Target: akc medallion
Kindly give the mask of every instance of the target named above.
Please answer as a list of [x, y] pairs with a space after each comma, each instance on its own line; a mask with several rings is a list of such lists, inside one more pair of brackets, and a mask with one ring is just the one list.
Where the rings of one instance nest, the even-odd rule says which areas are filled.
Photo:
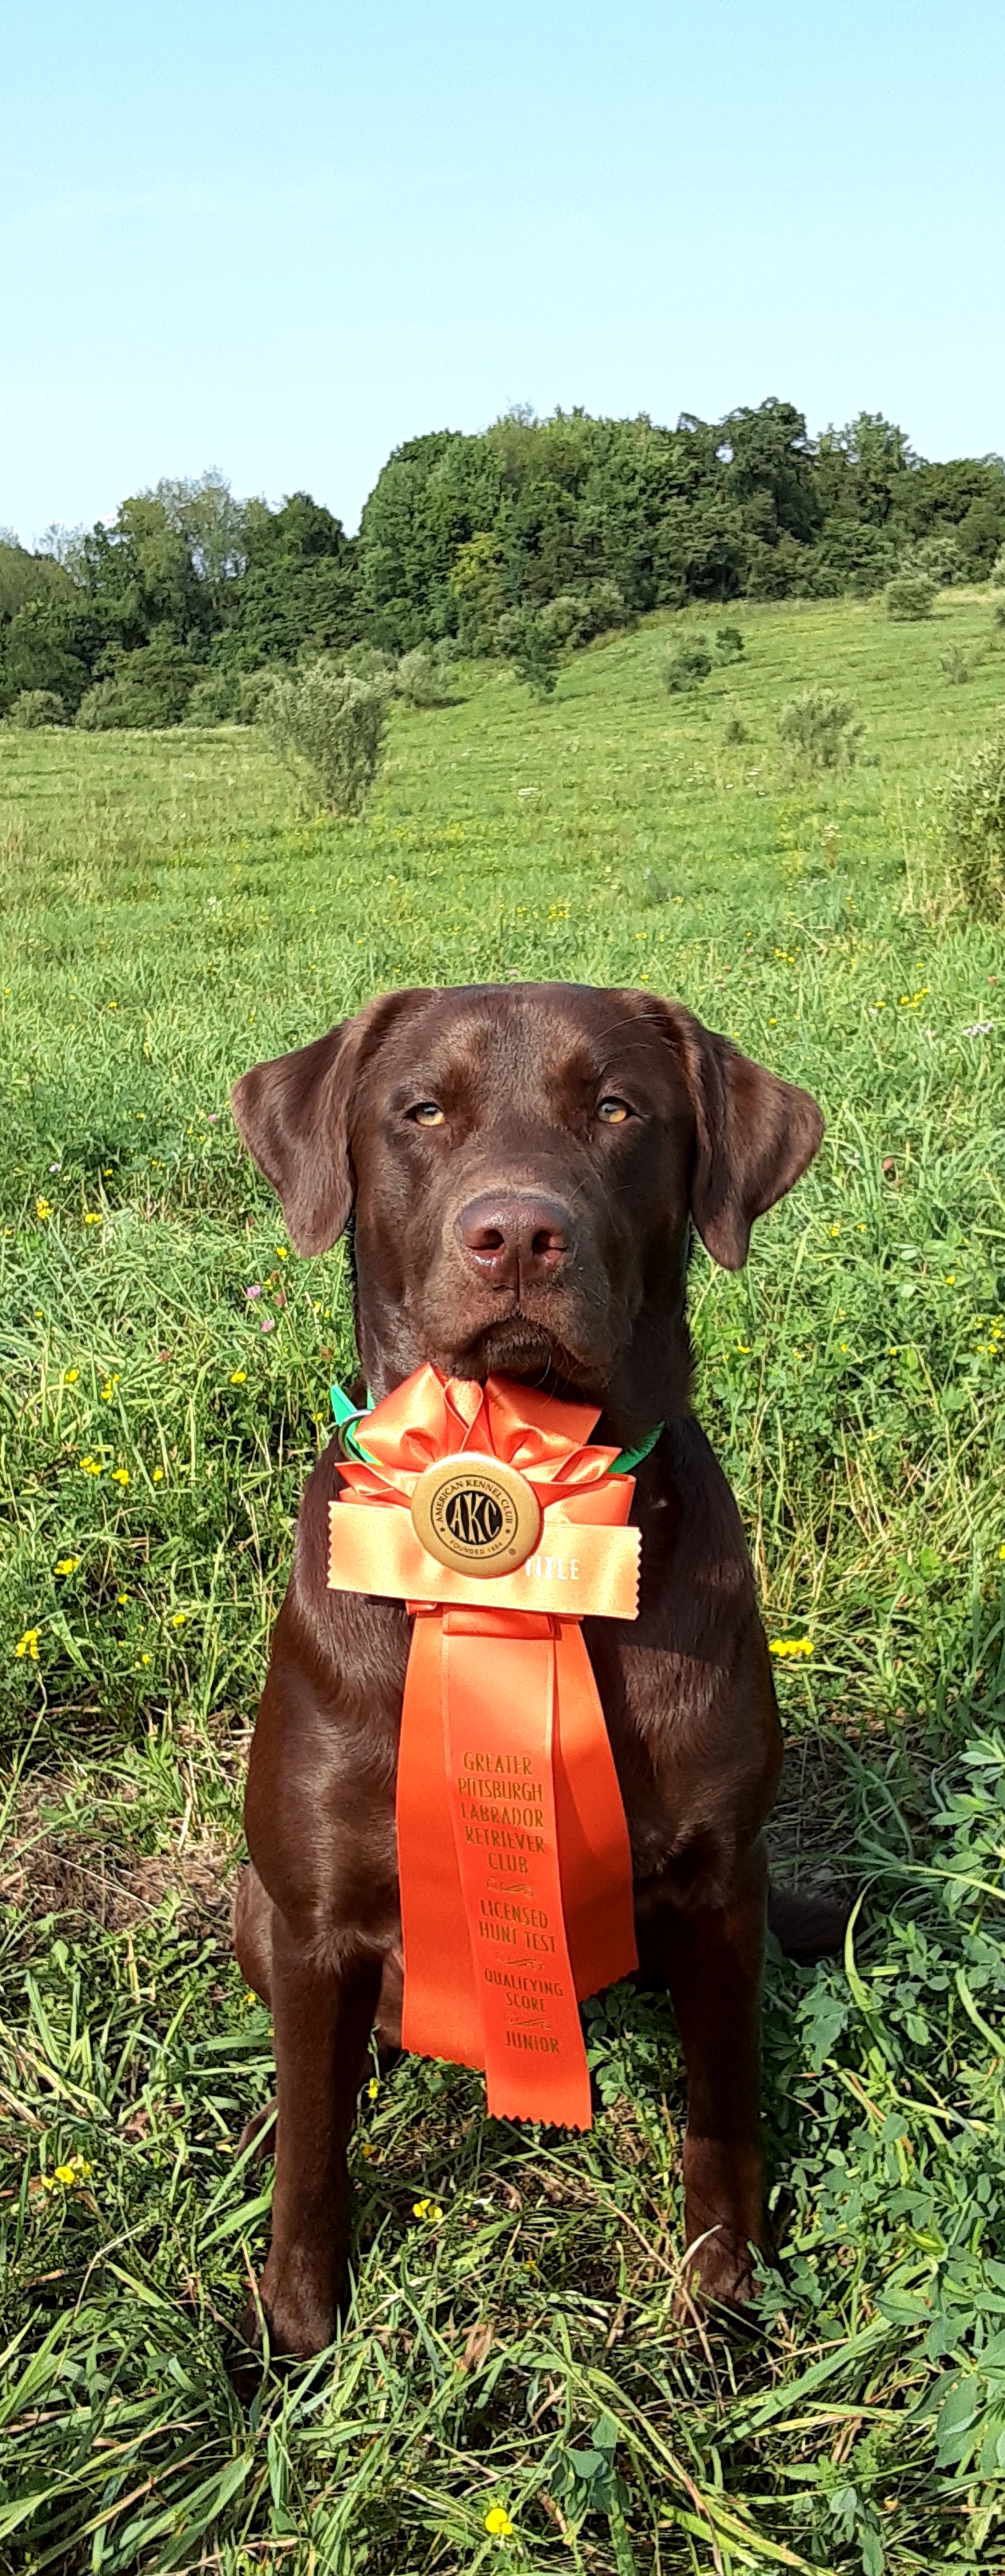
[[423, 1548], [450, 1571], [491, 1577], [508, 1574], [523, 1564], [537, 1546], [541, 1529], [542, 1511], [530, 1483], [515, 1469], [496, 1458], [462, 1452], [435, 1462], [418, 1479], [410, 1505], [412, 1524]]

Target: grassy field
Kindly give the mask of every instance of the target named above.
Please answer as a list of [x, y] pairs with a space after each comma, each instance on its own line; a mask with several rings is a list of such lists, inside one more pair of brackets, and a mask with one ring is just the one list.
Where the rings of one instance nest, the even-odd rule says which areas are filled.
[[[742, 608], [746, 657], [694, 698], [669, 700], [658, 680], [669, 620], [578, 657], [540, 708], [504, 672], [461, 672], [454, 707], [397, 717], [381, 791], [360, 825], [323, 819], [252, 734], [0, 735], [4, 1130], [0, 1158], [0, 1657], [5, 1775], [0, 2096], [3, 2323], [0, 2562], [6, 2568], [419, 2576], [421, 2571], [908, 2571], [1000, 2565], [1005, 2554], [1005, 1784], [1005, 1509], [1000, 1442], [1005, 1335], [1005, 937], [946, 911], [938, 855], [938, 790], [957, 754], [1005, 714], [1005, 649], [986, 595], [951, 593], [930, 625], [890, 626], [876, 603]], [[353, 2157], [359, 2205], [355, 2303], [336, 2350], [239, 2409], [226, 2376], [227, 2326], [265, 2249], [269, 2179], [234, 2160], [242, 2122], [271, 2089], [268, 2021], [238, 1978], [226, 1934], [246, 1748], [305, 1468], [327, 1433], [327, 1384], [352, 1358], [342, 1257], [297, 1263], [228, 1120], [228, 1084], [250, 1062], [302, 1041], [386, 985], [517, 975], [651, 983], [820, 1096], [829, 1132], [814, 1172], [757, 1231], [747, 1273], [692, 1272], [699, 1408], [740, 1495], [762, 1591], [776, 1662], [789, 1748], [776, 1840], [783, 1873], [832, 1872], [862, 1897], [844, 1965], [769, 1968], [765, 2111], [780, 2259], [751, 2332], [678, 2323], [680, 2060], [666, 2003], [620, 1990], [587, 2010], [602, 2113], [587, 2140], [486, 2122], [479, 2078], [406, 2060], [364, 2099]], [[841, 689], [866, 727], [857, 766], [813, 785], [786, 774], [776, 732], [783, 700], [812, 681]], [[940, 666], [949, 645], [990, 648], [961, 687]]]

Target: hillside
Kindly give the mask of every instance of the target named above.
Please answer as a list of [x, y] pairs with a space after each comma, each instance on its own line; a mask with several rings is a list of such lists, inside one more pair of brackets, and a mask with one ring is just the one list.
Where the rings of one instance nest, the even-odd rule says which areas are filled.
[[[1005, 560], [1005, 461], [997, 455], [932, 462], [917, 455], [899, 426], [872, 412], [813, 438], [798, 408], [773, 397], [711, 423], [683, 414], [675, 426], [560, 412], [543, 421], [518, 409], [473, 436], [445, 430], [407, 441], [383, 465], [352, 538], [329, 508], [298, 491], [278, 505], [236, 497], [221, 474], [169, 479], [123, 500], [113, 519], [65, 536], [59, 595], [6, 598], [0, 548], [0, 716], [38, 722], [19, 702], [43, 689], [60, 702], [45, 717], [101, 730], [247, 717], [248, 676], [365, 644], [395, 655], [424, 644], [484, 659], [513, 652], [513, 626], [567, 613], [585, 637], [631, 625], [637, 616], [690, 604], [875, 596], [898, 570], [922, 574], [940, 588], [986, 581]], [[23, 558], [38, 585], [46, 558]]]
[[[506, 2563], [516, 2571], [893, 2570], [987, 2565], [1005, 2451], [1005, 2277], [1001, 1361], [1005, 1342], [1003, 932], [948, 910], [939, 851], [939, 792], [952, 765], [1005, 718], [1005, 642], [990, 590], [950, 588], [929, 623], [894, 626], [874, 600], [742, 602], [743, 658], [675, 700], [659, 679], [668, 640], [716, 627], [715, 609], [656, 615], [575, 657], [541, 707], [497, 663], [459, 663], [452, 707], [394, 714], [389, 766], [363, 822], [319, 817], [253, 730], [0, 733], [3, 1153], [0, 1157], [0, 1588], [5, 1754], [14, 1771], [3, 1874], [7, 2420], [0, 2542], [68, 2572], [147, 2568], [431, 2571]], [[822, 1100], [828, 1137], [812, 1173], [756, 1231], [748, 1271], [728, 1278], [697, 1252], [691, 1277], [699, 1411], [734, 1482], [752, 1545], [789, 1743], [775, 1854], [781, 1875], [834, 1873], [863, 1898], [845, 1965], [769, 1967], [765, 2094], [779, 2269], [766, 2276], [760, 2336], [679, 2319], [679, 2057], [666, 2001], [618, 1991], [588, 2012], [601, 2115], [587, 2140], [486, 2123], [477, 2078], [407, 2060], [365, 2097], [353, 2153], [359, 2210], [356, 2303], [336, 2358], [273, 2384], [249, 2425], [225, 2380], [226, 2330], [263, 2243], [270, 2175], [234, 2167], [241, 2123], [271, 2091], [268, 2026], [230, 1961], [225, 1896], [239, 1850], [242, 1767], [304, 1471], [328, 1432], [328, 1382], [352, 1367], [345, 1255], [298, 1263], [229, 1123], [228, 1084], [249, 1062], [305, 1040], [388, 984], [556, 975], [665, 990]], [[813, 780], [792, 773], [777, 732], [784, 702], [815, 683], [840, 692], [864, 727], [855, 765]], [[514, 2527], [503, 2547], [484, 2520], [498, 2503]]]

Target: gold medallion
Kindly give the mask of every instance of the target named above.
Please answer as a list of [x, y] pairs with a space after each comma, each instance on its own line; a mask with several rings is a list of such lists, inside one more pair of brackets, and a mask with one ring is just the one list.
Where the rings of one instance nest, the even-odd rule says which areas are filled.
[[522, 1565], [538, 1545], [542, 1513], [531, 1485], [518, 1471], [494, 1457], [471, 1453], [450, 1456], [434, 1463], [418, 1479], [410, 1506], [412, 1523], [423, 1548], [452, 1572], [489, 1576], [505, 1575]]

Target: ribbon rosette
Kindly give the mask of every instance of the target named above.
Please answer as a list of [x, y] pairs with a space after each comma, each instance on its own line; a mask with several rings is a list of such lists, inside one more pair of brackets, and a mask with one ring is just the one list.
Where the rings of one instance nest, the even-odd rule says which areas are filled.
[[[366, 1454], [339, 1464], [345, 1490], [331, 1508], [329, 1582], [333, 1588], [406, 1599], [414, 1622], [404, 1695], [397, 1781], [397, 1835], [405, 1973], [402, 2036], [406, 2049], [487, 2070], [488, 2109], [496, 2115], [591, 2127], [590, 2088], [577, 2002], [636, 1967], [628, 1830], [607, 1732], [579, 1622], [588, 1614], [633, 1619], [637, 1612], [639, 1532], [626, 1526], [635, 1483], [613, 1470], [618, 1451], [588, 1444], [598, 1409], [564, 1403], [498, 1377], [479, 1384], [445, 1379], [426, 1365], [365, 1416], [359, 1430]], [[443, 1565], [422, 1546], [409, 1513], [417, 1482], [434, 1463], [467, 1457], [488, 1467], [496, 1459], [527, 1481], [541, 1514], [538, 1542], [518, 1569], [496, 1576]]]

